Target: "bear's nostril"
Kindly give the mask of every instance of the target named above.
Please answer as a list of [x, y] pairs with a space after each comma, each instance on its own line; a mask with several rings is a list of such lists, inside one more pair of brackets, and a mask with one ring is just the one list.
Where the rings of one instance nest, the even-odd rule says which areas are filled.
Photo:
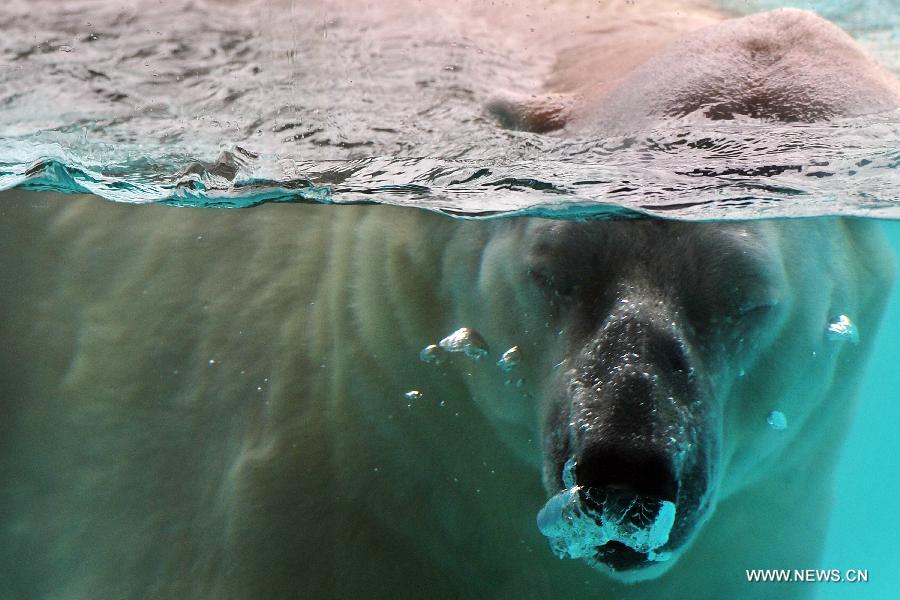
[[578, 485], [586, 488], [629, 491], [635, 494], [672, 502], [676, 501], [678, 486], [672, 462], [665, 454], [659, 451], [601, 445], [595, 445], [585, 449], [576, 459], [575, 480]]
[[689, 364], [687, 355], [684, 348], [677, 343], [674, 343], [667, 356], [672, 371], [683, 373], [690, 373], [692, 370]]

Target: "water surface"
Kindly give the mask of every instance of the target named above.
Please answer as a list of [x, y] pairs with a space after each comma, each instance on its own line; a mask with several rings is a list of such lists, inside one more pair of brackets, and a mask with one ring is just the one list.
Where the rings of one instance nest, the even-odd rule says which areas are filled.
[[[542, 49], [541, 15], [514, 8], [487, 17], [422, 9], [391, 12], [379, 3], [348, 11], [346, 3], [289, 1], [232, 3], [222, 0], [98, 1], [9, 0], [0, 10], [0, 190], [14, 186], [94, 193], [116, 201], [232, 207], [274, 201], [386, 202], [470, 215], [517, 213], [571, 216], [629, 211], [692, 219], [842, 214], [893, 217], [898, 215], [900, 112], [804, 124], [775, 124], [754, 119], [713, 122], [695, 113], [631, 135], [584, 139], [505, 130], [486, 107], [498, 94], [533, 94], [554, 68], [554, 58]], [[847, 28], [884, 64], [899, 73], [897, 2], [800, 2]], [[595, 3], [575, 2], [567, 16], [574, 22], [604, 24], [605, 13]], [[778, 3], [725, 1], [721, 9], [736, 14], [774, 7]], [[624, 3], [635, 15], [652, 14], [649, 4]]]

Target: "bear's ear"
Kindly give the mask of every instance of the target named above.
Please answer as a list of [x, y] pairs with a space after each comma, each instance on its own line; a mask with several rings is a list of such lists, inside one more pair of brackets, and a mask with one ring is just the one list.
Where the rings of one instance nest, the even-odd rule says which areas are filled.
[[530, 95], [507, 93], [495, 97], [487, 103], [486, 108], [492, 117], [498, 120], [502, 126], [509, 129], [541, 133], [549, 132], [563, 128], [570, 116], [576, 99], [572, 94], [540, 94]]

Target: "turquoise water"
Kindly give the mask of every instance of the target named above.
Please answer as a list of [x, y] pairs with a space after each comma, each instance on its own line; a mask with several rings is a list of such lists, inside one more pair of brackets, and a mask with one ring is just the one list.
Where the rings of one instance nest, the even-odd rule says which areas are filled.
[[[900, 518], [895, 509], [900, 488], [900, 462], [895, 458], [900, 448], [897, 429], [900, 424], [900, 405], [897, 401], [900, 388], [900, 372], [897, 368], [900, 352], [897, 343], [900, 337], [900, 291], [895, 285], [878, 337], [866, 379], [861, 390], [860, 404], [836, 473], [835, 507], [822, 566], [827, 569], [832, 567], [870, 569], [870, 581], [865, 584], [821, 584], [819, 599], [892, 598], [900, 587], [900, 549], [896, 543], [896, 533], [900, 531]], [[886, 221], [884, 225], [896, 254], [900, 258], [900, 223]]]
[[[408, 25], [381, 21], [361, 30], [359, 14], [330, 15], [315, 3], [286, 2], [263, 5], [188, 1], [111, 3], [83, 0], [64, 4], [10, 0], [0, 11], [5, 36], [0, 42], [0, 188], [92, 193], [114, 202], [233, 208], [276, 202], [397, 204], [462, 216], [531, 215], [576, 218], [649, 214], [699, 220], [828, 215], [881, 216], [896, 255], [900, 254], [900, 206], [900, 112], [800, 125], [695, 121], [668, 123], [641, 136], [571, 139], [502, 129], [483, 107], [497, 85], [517, 89], [519, 78], [538, 79], [547, 67], [544, 56], [525, 61], [497, 40], [487, 43], [460, 24], [450, 24], [412, 56], [402, 51]], [[900, 587], [899, 461], [900, 391], [900, 291], [895, 287], [880, 331], [857, 410], [836, 474], [833, 513], [822, 563], [809, 568], [868, 569], [868, 584], [814, 584], [818, 600], [892, 598]], [[900, 3], [889, 0], [846, 2], [728, 1], [721, 5], [745, 13], [787, 5], [814, 10], [844, 27], [891, 71], [900, 75]]]

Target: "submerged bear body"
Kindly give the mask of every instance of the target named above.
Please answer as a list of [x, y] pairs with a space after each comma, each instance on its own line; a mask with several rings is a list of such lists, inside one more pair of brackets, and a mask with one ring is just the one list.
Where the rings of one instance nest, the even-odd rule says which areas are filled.
[[[385, 207], [264, 206], [247, 211], [212, 211], [115, 205], [95, 199], [8, 192], [2, 196], [0, 290], [3, 295], [0, 460], [3, 473], [0, 596], [19, 598], [331, 598], [361, 597], [520, 598], [766, 598], [771, 589], [746, 583], [745, 568], [809, 568], [817, 559], [828, 512], [831, 468], [853, 406], [854, 392], [892, 280], [893, 263], [877, 224], [849, 219], [690, 223], [644, 220], [567, 222], [535, 219], [457, 220], [416, 210]], [[670, 504], [675, 519], [650, 551], [625, 538], [602, 543], [582, 561], [556, 559], [534, 521], [542, 505], [568, 487], [587, 505], [614, 496]], [[611, 132], [623, 98], [648, 90], [648, 70], [681, 55], [673, 53], [641, 58], [607, 85], [591, 81], [559, 110], [528, 116], [537, 105], [500, 103], [514, 124], [543, 123], [549, 114], [570, 132]], [[897, 86], [860, 53], [847, 64], [871, 75], [857, 80], [862, 112], [892, 105]], [[631, 128], [705, 108], [712, 119], [740, 116], [735, 106], [710, 101], [672, 113], [672, 86], [662, 85], [658, 103], [636, 112]], [[462, 327], [477, 331], [489, 353], [481, 360], [452, 351], [420, 359], [420, 351]], [[853, 113], [840, 98], [805, 112], [763, 111], [767, 103], [745, 100], [748, 117], [783, 121]], [[819, 28], [816, 18], [791, 10], [773, 21]], [[843, 318], [857, 329], [853, 339], [828, 334]], [[788, 417], [788, 429], [777, 431], [765, 422], [774, 410]], [[501, 354], [516, 346], [517, 364], [496, 365]], [[789, 591], [800, 598], [811, 590], [797, 585]]]
[[[678, 520], [672, 536], [681, 559], [657, 580], [619, 589], [628, 597], [652, 597], [675, 585], [697, 597], [740, 588], [740, 568], [813, 563], [828, 504], [828, 468], [850, 410], [858, 371], [877, 323], [891, 269], [875, 224], [834, 219], [720, 224], [649, 222], [556, 223], [537, 220], [461, 222], [417, 211], [382, 207], [262, 207], [251, 214], [108, 205], [98, 200], [5, 195], [4, 255], [28, 257], [4, 268], [4, 458], [5, 486], [4, 591], [20, 597], [346, 597], [351, 596], [536, 597], [594, 594], [620, 588], [581, 563], [554, 559], [533, 521], [548, 491], [557, 489], [563, 461], [595, 444], [630, 449], [634, 461], [663, 445], [659, 434], [691, 437], [697, 448], [693, 477], [679, 481]], [[490, 358], [479, 361], [453, 354], [439, 365], [419, 361], [418, 351], [462, 325], [478, 330], [490, 346]], [[830, 342], [825, 333], [830, 317], [846, 313], [858, 324], [862, 345]], [[600, 383], [596, 399], [574, 404], [564, 391], [592, 374]], [[493, 363], [502, 350], [518, 345], [523, 361], [507, 373]], [[766, 427], [766, 415], [776, 407], [792, 419], [784, 433]], [[568, 422], [595, 419], [582, 437], [568, 435]], [[690, 393], [669, 410], [662, 405], [673, 390]], [[695, 414], [677, 408], [700, 402]]]

